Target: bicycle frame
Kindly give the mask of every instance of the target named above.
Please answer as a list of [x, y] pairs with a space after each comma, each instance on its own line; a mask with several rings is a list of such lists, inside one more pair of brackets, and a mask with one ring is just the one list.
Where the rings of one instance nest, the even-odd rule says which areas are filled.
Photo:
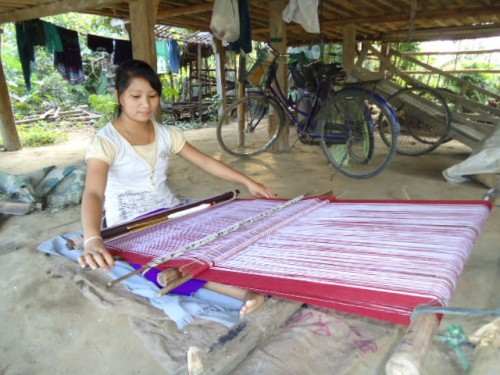
[[[276, 73], [278, 68], [277, 55], [269, 67], [268, 76], [264, 86], [264, 95], [271, 97], [275, 100], [288, 116], [300, 135], [306, 135], [313, 138], [321, 138], [319, 134], [312, 132], [307, 132], [307, 130], [311, 124], [322, 102], [326, 98], [322, 95], [324, 88], [324, 83], [321, 81], [318, 83], [312, 107], [310, 112], [305, 112], [301, 110], [292, 102], [285, 95], [276, 77]], [[307, 118], [306, 122], [302, 124], [298, 119], [298, 115], [301, 115]]]
[[[309, 113], [301, 111], [294, 103], [288, 100], [281, 87], [276, 77], [276, 73], [278, 68], [277, 55], [269, 67], [268, 75], [264, 87], [264, 95], [271, 97], [275, 100], [288, 116], [296, 128], [299, 135], [313, 141], [318, 141], [323, 138], [328, 142], [341, 141], [346, 141], [346, 135], [323, 135], [317, 132], [311, 125], [315, 117], [321, 106], [328, 97], [340, 91], [336, 91], [331, 83], [327, 82], [325, 77], [320, 78], [316, 78], [317, 87], [312, 107]], [[370, 131], [374, 131], [375, 123], [371, 117], [367, 115], [367, 121], [370, 127]], [[350, 131], [348, 119], [342, 118], [342, 122], [346, 124], [346, 130]], [[298, 119], [298, 115], [306, 116], [307, 121], [301, 123]], [[365, 88], [355, 88], [367, 92]], [[337, 112], [342, 113], [342, 111]]]

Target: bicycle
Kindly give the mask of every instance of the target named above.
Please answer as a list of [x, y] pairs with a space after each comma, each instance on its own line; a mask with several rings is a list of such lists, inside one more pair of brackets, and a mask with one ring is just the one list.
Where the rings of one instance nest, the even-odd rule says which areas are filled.
[[[420, 156], [431, 152], [449, 139], [449, 134], [451, 126], [451, 113], [446, 101], [437, 90], [426, 87], [415, 87], [407, 87], [400, 90], [387, 99], [397, 113], [400, 124], [400, 135], [398, 138], [396, 151], [398, 154], [410, 156]], [[384, 138], [384, 134], [382, 131], [381, 135], [386, 144], [390, 144], [390, 140]], [[380, 129], [384, 129], [384, 124], [381, 124]]]
[[[270, 149], [276, 143], [285, 123], [285, 114], [297, 130], [299, 140], [304, 144], [319, 145], [330, 163], [339, 171], [347, 176], [360, 179], [375, 176], [386, 168], [394, 158], [399, 130], [399, 124], [396, 114], [385, 99], [375, 92], [362, 87], [349, 86], [336, 90], [334, 86], [346, 75], [339, 64], [324, 64], [314, 63], [309, 66], [313, 71], [316, 78], [312, 85], [314, 91], [305, 93], [296, 103], [291, 102], [283, 92], [276, 78], [280, 58], [286, 57], [268, 45], [269, 50], [274, 56], [265, 75], [262, 93], [241, 98], [228, 107], [219, 119], [216, 132], [219, 145], [229, 154], [240, 157], [252, 157]], [[381, 140], [380, 131], [383, 131], [385, 139], [391, 141], [387, 145]], [[384, 121], [384, 130], [378, 130], [379, 121]]]

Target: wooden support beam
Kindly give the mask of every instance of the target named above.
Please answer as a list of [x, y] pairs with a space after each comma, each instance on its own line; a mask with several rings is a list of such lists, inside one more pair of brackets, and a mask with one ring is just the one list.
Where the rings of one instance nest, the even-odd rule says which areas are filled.
[[9, 11], [0, 13], [0, 23], [5, 22], [15, 22], [24, 21], [37, 18], [50, 16], [72, 12], [81, 12], [89, 9], [102, 7], [125, 2], [122, 0], [69, 0], [67, 1], [63, 1], [51, 2], [41, 5], [13, 11]]
[[343, 67], [347, 75], [350, 75], [354, 67], [356, 52], [356, 27], [353, 23], [344, 27], [343, 48]]
[[[287, 42], [286, 25], [282, 18], [282, 14], [285, 7], [285, 0], [269, 0], [269, 19], [270, 31], [269, 35], [272, 46], [281, 54], [287, 54]], [[287, 95], [288, 90], [287, 85], [288, 70], [286, 61], [282, 61], [279, 65], [277, 73], [277, 80], [284, 94]], [[286, 117], [286, 120], [285, 126], [281, 133], [279, 140], [273, 147], [273, 151], [277, 151], [288, 148], [289, 131], [288, 120]]]
[[218, 108], [218, 112], [219, 118], [224, 111], [226, 107], [226, 92], [225, 88], [226, 84], [225, 55], [225, 51], [222, 45], [222, 41], [212, 37], [215, 55], [216, 69], [216, 78], [217, 92], [219, 103]]
[[[11, 106], [11, 102], [6, 81], [3, 65], [0, 53], [0, 130], [5, 150], [10, 151], [16, 151], [22, 148], [18, 133], [16, 128]], [[0, 51], [1, 52], [2, 33], [2, 29], [0, 29]]]
[[[132, 45], [133, 57], [136, 59], [143, 60], [152, 66], [155, 71], [157, 70], [157, 60], [155, 34], [155, 23], [158, 10], [159, 0], [138, 0], [129, 2], [130, 34]], [[161, 109], [160, 107], [155, 115], [156, 120], [161, 122]]]

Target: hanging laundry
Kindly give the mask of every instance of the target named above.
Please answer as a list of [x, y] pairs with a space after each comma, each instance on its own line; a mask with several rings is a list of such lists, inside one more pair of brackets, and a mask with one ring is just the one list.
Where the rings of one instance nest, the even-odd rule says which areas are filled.
[[82, 83], [85, 79], [78, 36], [76, 31], [67, 29], [57, 26], [57, 30], [59, 33], [63, 46], [64, 52], [54, 52], [54, 66], [66, 80], [72, 84], [77, 84]]
[[312, 33], [320, 33], [320, 28], [318, 14], [318, 8], [319, 0], [290, 0], [290, 1], [283, 11], [282, 17], [285, 22], [289, 23], [293, 21], [300, 24], [307, 32]]
[[16, 40], [18, 48], [19, 57], [21, 64], [24, 79], [28, 93], [31, 90], [31, 73], [32, 73], [35, 60], [35, 51], [34, 47], [37, 45], [45, 46], [46, 42], [45, 38], [45, 34], [42, 22], [38, 19], [33, 20], [15, 23], [16, 35]]
[[115, 39], [114, 42], [114, 53], [113, 64], [115, 65], [119, 65], [124, 61], [129, 60], [133, 58], [132, 44], [130, 40], [125, 40]]
[[58, 52], [63, 52], [63, 47], [61, 39], [58, 31], [56, 25], [45, 21], [42, 21], [43, 26], [45, 35], [46, 43], [46, 48], [47, 52], [51, 53]]
[[167, 42], [164, 40], [157, 40], [156, 43], [157, 65], [157, 73], [161, 74], [164, 73], [168, 73], [170, 70], [170, 61]]
[[242, 50], [243, 51], [248, 54], [252, 51], [252, 42], [251, 35], [252, 37], [251, 28], [251, 24], [249, 12], [248, 7], [248, 0], [239, 0], [238, 4], [239, 10], [239, 20], [240, 30], [239, 37], [236, 41], [229, 43], [229, 49], [238, 53]]
[[106, 52], [110, 54], [113, 53], [114, 49], [114, 39], [95, 35], [91, 34], [87, 34], [87, 46], [90, 50], [95, 51], [97, 51]]
[[177, 41], [175, 40], [168, 40], [168, 48], [170, 60], [170, 69], [172, 73], [179, 73], [181, 65], [181, 62], [182, 58], [179, 45]]

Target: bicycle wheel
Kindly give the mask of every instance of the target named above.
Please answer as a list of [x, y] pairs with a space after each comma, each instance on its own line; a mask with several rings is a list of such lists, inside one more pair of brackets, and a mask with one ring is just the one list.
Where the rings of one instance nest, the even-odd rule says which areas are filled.
[[217, 138], [220, 145], [225, 151], [232, 155], [242, 157], [249, 157], [257, 155], [269, 149], [277, 139], [284, 125], [284, 116], [283, 111], [276, 101], [263, 95], [256, 95], [243, 98], [230, 105], [225, 111], [219, 120], [217, 127]]
[[[395, 113], [385, 100], [378, 94], [359, 88], [349, 88], [338, 91], [322, 106], [317, 116], [318, 125], [321, 138], [320, 145], [331, 164], [338, 170], [347, 176], [360, 179], [375, 176], [384, 170], [391, 162], [396, 152], [397, 136], [399, 132], [399, 125]], [[391, 141], [389, 148], [382, 139], [378, 127], [381, 120], [387, 123], [385, 136]]]
[[[397, 149], [397, 153], [410, 156], [418, 156], [431, 152], [448, 139], [451, 123], [451, 114], [445, 99], [435, 90], [424, 87], [415, 87], [413, 88], [405, 88], [399, 91], [390, 97], [389, 101], [395, 110], [398, 116], [401, 128], [401, 133], [398, 138]], [[383, 131], [380, 135], [384, 136]]]

